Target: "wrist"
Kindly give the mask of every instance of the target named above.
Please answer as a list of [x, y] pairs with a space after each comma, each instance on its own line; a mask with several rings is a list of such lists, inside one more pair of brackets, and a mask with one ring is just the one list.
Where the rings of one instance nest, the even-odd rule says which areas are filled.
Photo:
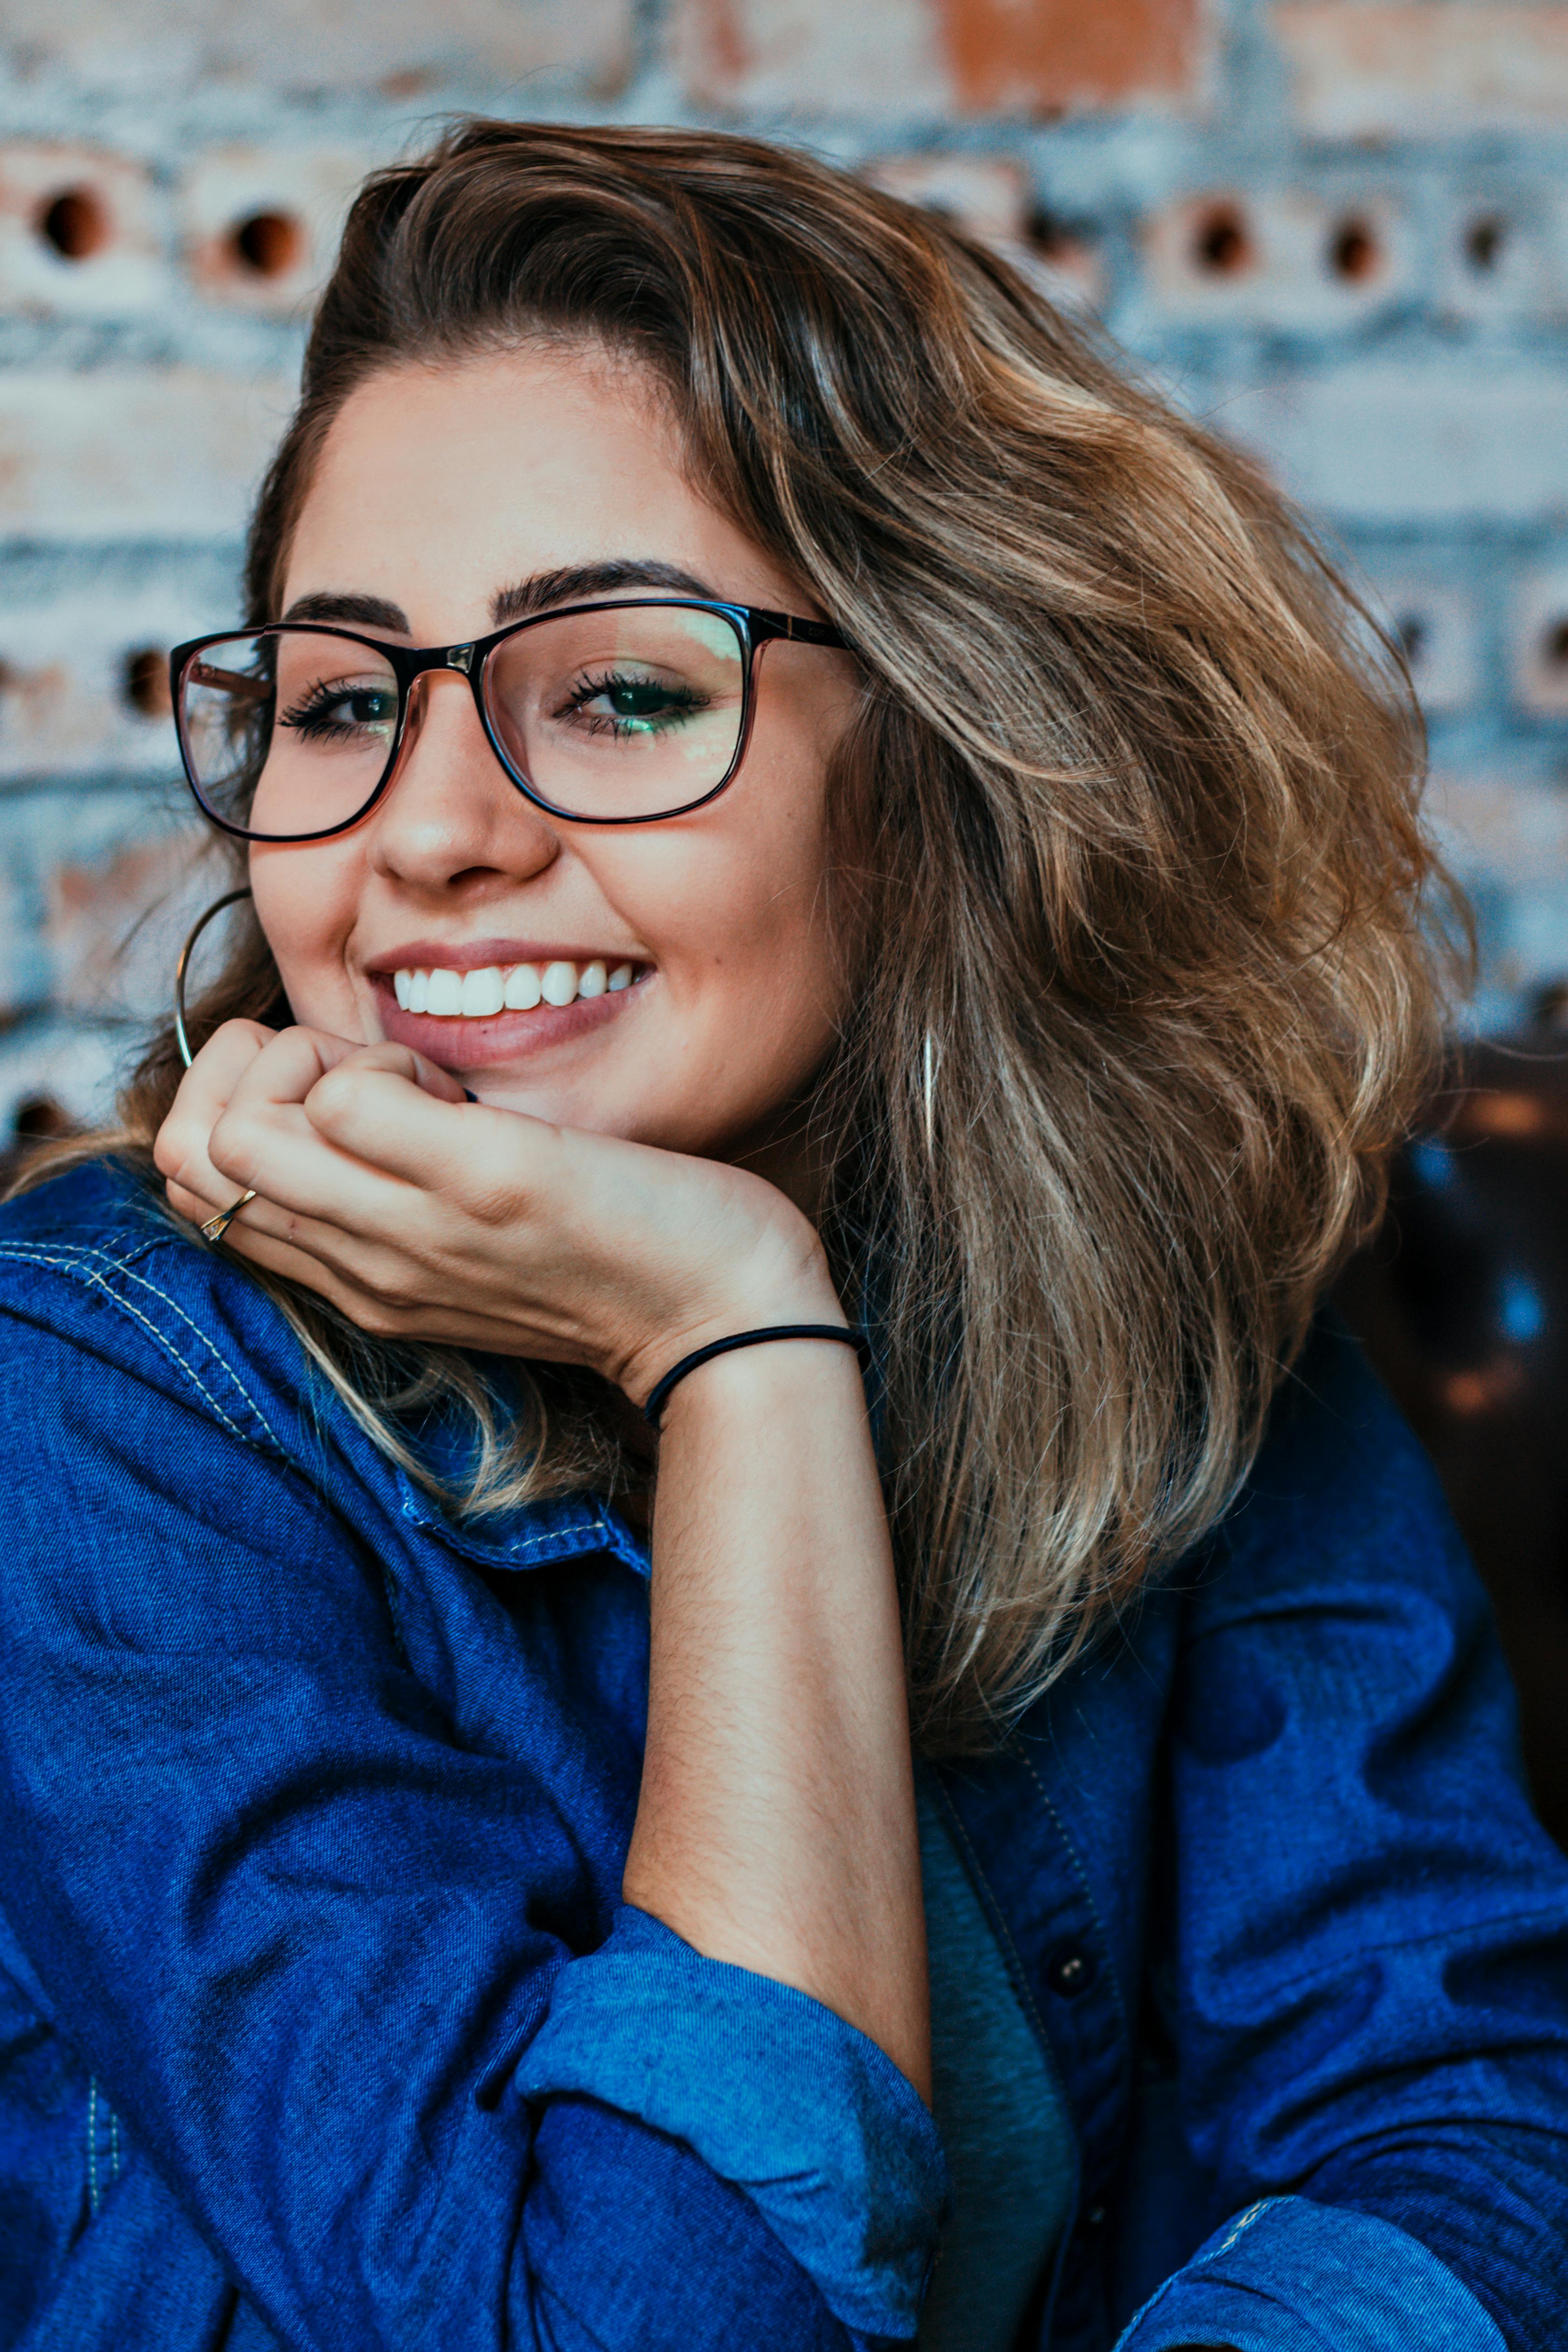
[[662, 1380], [652, 1393], [658, 1414], [644, 1407], [665, 1443], [675, 1433], [684, 1441], [700, 1432], [709, 1440], [726, 1431], [743, 1433], [750, 1445], [762, 1427], [775, 1429], [829, 1406], [835, 1416], [852, 1402], [858, 1413], [864, 1409], [863, 1366], [856, 1334], [847, 1323], [782, 1327], [792, 1336], [756, 1339], [709, 1354], [703, 1349], [677, 1360], [687, 1368], [670, 1388]]
[[[701, 1309], [668, 1321], [628, 1353], [617, 1375], [617, 1384], [641, 1411], [656, 1388], [677, 1364], [695, 1354], [743, 1333], [778, 1327], [810, 1325], [848, 1329], [848, 1321], [818, 1247], [819, 1265], [799, 1282], [758, 1292], [739, 1288]], [[775, 1353], [777, 1349], [806, 1343], [780, 1341], [731, 1354]], [[728, 1354], [712, 1358], [714, 1363], [732, 1360]]]
[[663, 1412], [669, 1398], [682, 1383], [711, 1363], [731, 1355], [781, 1345], [821, 1342], [851, 1349], [863, 1374], [869, 1365], [869, 1344], [866, 1334], [856, 1327], [837, 1321], [760, 1326], [716, 1339], [678, 1360], [657, 1383], [643, 1407], [645, 1417], [657, 1431], [662, 1426]]

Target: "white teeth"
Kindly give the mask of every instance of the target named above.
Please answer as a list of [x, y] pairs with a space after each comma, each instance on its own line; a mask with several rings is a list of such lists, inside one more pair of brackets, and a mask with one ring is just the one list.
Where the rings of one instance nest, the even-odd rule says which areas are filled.
[[556, 960], [542, 967], [526, 962], [510, 968], [493, 966], [463, 972], [446, 968], [396, 970], [392, 978], [399, 1008], [438, 1017], [488, 1018], [506, 1009], [529, 1011], [544, 1003], [562, 1009], [578, 998], [592, 999], [607, 992], [620, 992], [632, 985], [637, 969], [629, 961], [609, 968], [605, 960], [594, 959], [581, 968], [570, 960]]
[[463, 1016], [469, 1018], [492, 1016], [502, 1010], [504, 999], [503, 975], [500, 967], [487, 967], [464, 973], [461, 983], [460, 1011]]

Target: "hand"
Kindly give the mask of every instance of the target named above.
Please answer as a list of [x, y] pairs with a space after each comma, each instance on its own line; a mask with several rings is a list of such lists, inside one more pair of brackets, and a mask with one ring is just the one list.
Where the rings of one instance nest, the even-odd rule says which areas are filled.
[[223, 1244], [259, 1266], [308, 1286], [369, 1333], [589, 1365], [641, 1403], [670, 1363], [712, 1339], [767, 1322], [845, 1320], [816, 1231], [778, 1190], [745, 1171], [468, 1103], [454, 1078], [402, 1045], [357, 1045], [318, 1031], [235, 1021], [222, 1027], [198, 1055], [155, 1141], [154, 1157], [176, 1213], [201, 1223], [251, 1186], [258, 1195], [226, 1229]]

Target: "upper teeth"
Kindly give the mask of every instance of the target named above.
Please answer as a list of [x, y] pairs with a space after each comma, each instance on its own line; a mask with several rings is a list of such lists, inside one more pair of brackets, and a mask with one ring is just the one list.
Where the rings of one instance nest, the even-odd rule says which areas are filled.
[[402, 1009], [441, 1017], [479, 1018], [498, 1014], [504, 1009], [531, 1010], [542, 1003], [559, 1007], [607, 992], [618, 992], [631, 984], [636, 970], [628, 961], [607, 970], [605, 961], [595, 960], [581, 965], [570, 961], [554, 961], [541, 966], [527, 962], [509, 967], [493, 966], [461, 972], [448, 968], [399, 969], [393, 977], [396, 1000]]

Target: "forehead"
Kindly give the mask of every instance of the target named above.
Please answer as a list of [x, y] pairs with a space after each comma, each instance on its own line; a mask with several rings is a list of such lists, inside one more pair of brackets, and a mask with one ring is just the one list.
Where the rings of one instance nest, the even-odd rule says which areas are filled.
[[385, 371], [352, 394], [329, 430], [290, 546], [285, 600], [330, 589], [384, 594], [413, 612], [422, 602], [488, 601], [499, 586], [536, 572], [620, 559], [675, 562], [742, 601], [775, 603], [787, 583], [754, 546], [693, 488], [663, 388], [646, 367], [592, 350], [546, 346], [442, 364]]

